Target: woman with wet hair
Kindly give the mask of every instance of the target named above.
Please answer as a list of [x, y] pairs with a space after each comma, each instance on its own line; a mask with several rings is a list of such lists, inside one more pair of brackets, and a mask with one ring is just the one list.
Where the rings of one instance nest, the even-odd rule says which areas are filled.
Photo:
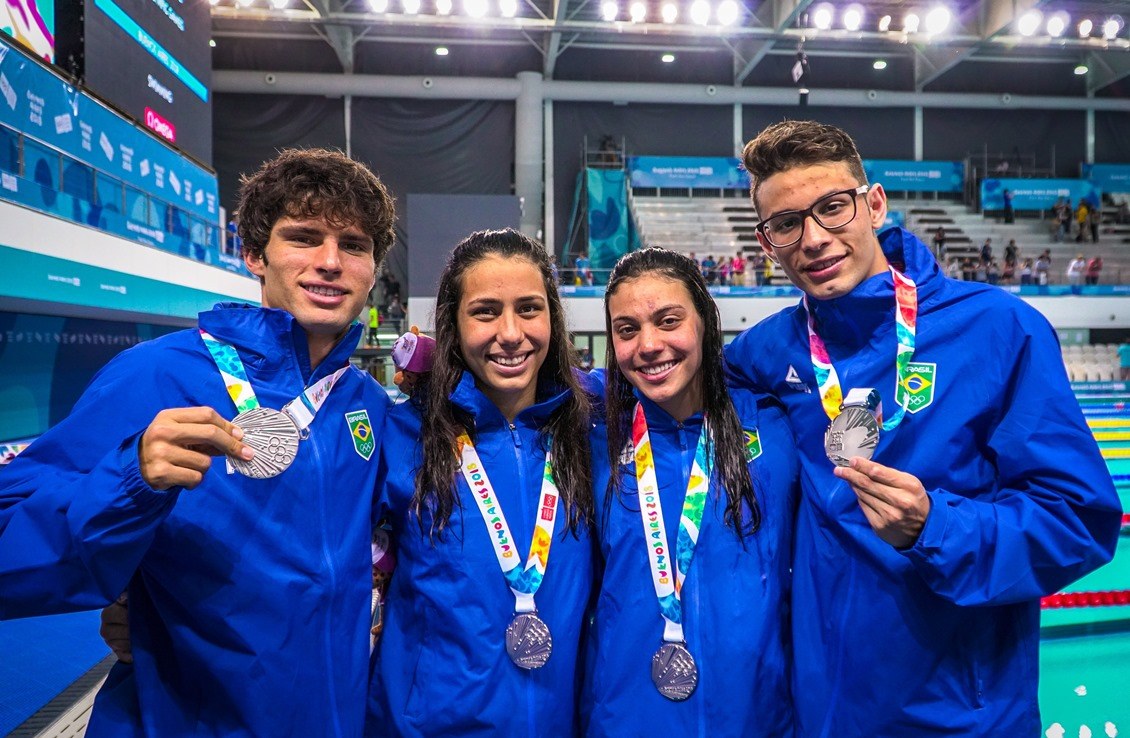
[[780, 408], [766, 396], [726, 390], [719, 314], [698, 266], [686, 256], [653, 247], [625, 255], [612, 271], [604, 303], [609, 337], [606, 424], [610, 471], [597, 475], [596, 534], [603, 563], [582, 706], [582, 719], [588, 736], [638, 736], [655, 729], [675, 735], [790, 737], [793, 727], [788, 668], [789, 566], [799, 470], [792, 435]]
[[475, 232], [455, 248], [439, 281], [433, 365], [409, 401], [391, 410], [384, 432], [376, 515], [389, 519], [397, 545], [397, 568], [388, 591], [382, 636], [374, 654], [367, 734], [374, 736], [572, 736], [577, 732], [575, 691], [580, 635], [594, 576], [589, 528], [593, 514], [590, 442], [590, 389], [573, 369], [576, 362], [548, 256], [542, 245], [513, 230]]

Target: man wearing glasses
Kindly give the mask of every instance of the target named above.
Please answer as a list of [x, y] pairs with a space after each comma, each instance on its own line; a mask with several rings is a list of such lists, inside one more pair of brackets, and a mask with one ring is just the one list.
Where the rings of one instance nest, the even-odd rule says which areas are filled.
[[845, 131], [813, 122], [786, 121], [769, 127], [745, 147], [743, 157], [760, 221], [756, 232], [763, 250], [805, 294], [800, 304], [767, 319], [738, 337], [726, 351], [733, 382], [774, 393], [787, 408], [805, 471], [794, 562], [795, 698], [800, 736], [1037, 735], [1041, 731], [1037, 700], [1039, 600], [1111, 559], [1122, 514], [1110, 477], [1066, 380], [1055, 334], [1045, 319], [1022, 301], [996, 288], [947, 279], [926, 245], [898, 227], [876, 236], [888, 209], [882, 184], [867, 183], [858, 151]]

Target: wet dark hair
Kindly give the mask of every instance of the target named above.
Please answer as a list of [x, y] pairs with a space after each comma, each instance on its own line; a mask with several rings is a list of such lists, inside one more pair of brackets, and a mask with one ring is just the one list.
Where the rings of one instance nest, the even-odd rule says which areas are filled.
[[422, 432], [423, 453], [421, 465], [416, 474], [412, 508], [423, 531], [425, 512], [431, 512], [430, 534], [434, 540], [447, 527], [454, 506], [459, 504], [455, 481], [461, 464], [455, 452], [457, 436], [465, 429], [475, 439], [474, 418], [457, 408], [449, 399], [467, 367], [459, 347], [458, 314], [466, 271], [489, 256], [526, 260], [539, 271], [546, 291], [551, 329], [548, 353], [538, 373], [538, 386], [568, 389], [571, 396], [555, 410], [540, 431], [543, 446], [548, 435], [561, 441], [553, 445], [555, 477], [570, 529], [575, 535], [579, 525], [592, 519], [593, 502], [589, 437], [591, 400], [572, 371], [578, 360], [566, 328], [563, 306], [551, 271], [549, 255], [541, 244], [513, 229], [474, 232], [455, 247], [439, 280], [435, 310], [436, 342], [432, 368], [413, 397], [425, 419]]
[[767, 127], [744, 146], [741, 161], [751, 178], [751, 196], [757, 208], [757, 195], [762, 183], [772, 175], [797, 167], [831, 163], [844, 163], [860, 185], [868, 183], [859, 152], [852, 138], [844, 131], [838, 127], [809, 120], [802, 121], [786, 120]]
[[380, 264], [394, 242], [395, 207], [393, 198], [377, 176], [366, 166], [349, 158], [340, 152], [326, 149], [284, 149], [278, 156], [264, 163], [253, 175], [241, 177], [241, 188], [237, 212], [238, 230], [244, 252], [265, 261], [265, 250], [275, 224], [282, 217], [303, 218], [322, 217], [337, 228], [355, 224], [374, 241], [374, 262]]
[[[714, 466], [704, 471], [715, 479], [726, 492], [725, 521], [740, 535], [756, 532], [761, 523], [760, 509], [746, 459], [744, 433], [725, 384], [723, 348], [724, 341], [719, 313], [697, 264], [687, 256], [661, 248], [648, 248], [628, 253], [618, 261], [609, 278], [605, 300], [606, 329], [608, 334], [606, 409], [608, 432], [608, 451], [611, 473], [605, 504], [609, 504], [613, 494], [619, 495], [622, 489], [620, 456], [625, 445], [631, 442], [631, 427], [633, 411], [637, 402], [632, 386], [616, 362], [612, 321], [609, 307], [612, 296], [628, 282], [644, 276], [660, 277], [684, 285], [704, 326], [701, 372], [705, 415], [709, 418], [712, 437], [711, 457]], [[743, 526], [743, 506], [749, 510], [749, 523]]]

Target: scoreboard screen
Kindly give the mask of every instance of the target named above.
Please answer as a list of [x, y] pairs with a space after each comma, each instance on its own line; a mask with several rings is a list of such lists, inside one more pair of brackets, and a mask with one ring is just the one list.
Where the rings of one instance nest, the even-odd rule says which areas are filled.
[[171, 144], [210, 166], [212, 156], [210, 6], [209, 0], [83, 0], [83, 26], [82, 74], [86, 87], [113, 103]]

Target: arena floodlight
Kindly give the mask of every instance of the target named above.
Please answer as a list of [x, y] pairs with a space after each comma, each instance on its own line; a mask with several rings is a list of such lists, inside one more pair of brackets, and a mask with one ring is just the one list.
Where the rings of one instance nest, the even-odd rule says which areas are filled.
[[272, 6], [277, 10], [283, 10], [287, 8], [291, 0], [271, 0]]
[[661, 56], [661, 62], [669, 64], [674, 62], [676, 58], [674, 54], [666, 53]]
[[499, 9], [502, 17], [511, 18], [515, 17], [518, 12], [518, 0], [499, 0]]
[[435, 54], [438, 56], [448, 56], [450, 52], [447, 47], [440, 46], [435, 49]]
[[826, 2], [818, 4], [814, 9], [812, 15], [812, 25], [819, 30], [827, 30], [831, 28], [834, 20], [834, 9], [831, 4]]
[[1074, 74], [1078, 76], [1086, 75], [1090, 69], [1085, 65], [1081, 64], [1074, 67]]
[[644, 2], [638, 0], [629, 6], [629, 18], [632, 23], [642, 23], [646, 18], [647, 8]]
[[693, 24], [706, 26], [708, 24], [711, 12], [710, 3], [706, 0], [694, 0], [689, 9], [689, 16]]
[[369, 0], [370, 9], [375, 13], [383, 13], [387, 11], [388, 7], [388, 0]]
[[450, 15], [453, 9], [453, 0], [435, 0], [435, 11], [437, 15], [445, 16]]
[[887, 62], [882, 59], [878, 59], [873, 62], [873, 69], [878, 70], [883, 70], [887, 68]]
[[1068, 14], [1064, 11], [1059, 11], [1049, 16], [1046, 23], [1046, 30], [1049, 36], [1056, 38], [1062, 37], [1068, 27], [1070, 20]]
[[1086, 38], [1091, 35], [1093, 28], [1093, 20], [1085, 18], [1078, 23], [1078, 33], [1081, 38]]
[[414, 15], [419, 13], [421, 6], [421, 0], [401, 0], [401, 6], [404, 14], [409, 15]]
[[209, 46], [214, 49], [217, 45], [215, 40], [214, 38], [209, 40]]
[[209, 0], [210, 4], [213, 6], [215, 6], [219, 4], [219, 0]]
[[236, 0], [237, 4], [241, 7], [248, 8], [253, 4], [254, 0]]
[[945, 32], [948, 28], [952, 19], [951, 11], [946, 6], [938, 5], [931, 9], [926, 15], [924, 20], [925, 30], [928, 35], [937, 35]]
[[615, 21], [617, 19], [619, 12], [619, 8], [618, 3], [613, 0], [605, 0], [601, 6], [601, 16], [604, 21], [609, 22]]
[[1116, 14], [1105, 21], [1102, 28], [1104, 40], [1113, 40], [1123, 28], [1123, 19]]
[[468, 16], [474, 18], [481, 18], [487, 15], [488, 9], [488, 5], [487, 0], [464, 0], [463, 6], [464, 12]]
[[880, 18], [878, 25], [878, 32], [885, 33], [889, 31], [892, 18], [890, 15], [885, 15]]
[[668, 2], [663, 5], [661, 11], [661, 17], [663, 22], [667, 24], [673, 24], [678, 18], [678, 6], [672, 2]]
[[1019, 17], [1016, 26], [1016, 30], [1023, 36], [1032, 36], [1039, 27], [1042, 21], [1042, 14], [1037, 10], [1029, 10]]
[[716, 11], [716, 16], [719, 23], [724, 26], [729, 26], [734, 25], [737, 21], [740, 13], [740, 9], [736, 0], [721, 0]]
[[861, 4], [855, 3], [847, 7], [844, 11], [841, 18], [844, 28], [849, 31], [857, 31], [861, 28], [864, 18], [864, 10]]
[[920, 24], [920, 17], [915, 13], [911, 12], [905, 16], [903, 24], [903, 29], [906, 34], [914, 34], [918, 32]]

